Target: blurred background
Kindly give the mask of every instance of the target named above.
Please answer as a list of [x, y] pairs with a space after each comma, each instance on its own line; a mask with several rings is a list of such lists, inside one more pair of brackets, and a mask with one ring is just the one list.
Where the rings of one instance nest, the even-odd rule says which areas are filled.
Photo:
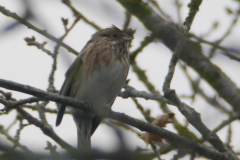
[[[48, 86], [48, 78], [51, 71], [53, 61], [51, 57], [34, 46], [27, 46], [24, 38], [34, 36], [39, 43], [48, 42], [44, 47], [52, 52], [56, 44], [50, 40], [21, 24], [15, 20], [0, 13], [0, 78], [13, 81], [41, 89], [46, 90]], [[204, 0], [193, 22], [190, 32], [212, 43], [224, 38], [220, 45], [233, 54], [240, 57], [240, 24], [238, 20], [233, 24], [234, 19], [238, 19], [239, 15], [239, 1], [229, 0]], [[65, 32], [61, 18], [68, 18], [68, 28], [74, 22], [75, 18], [70, 8], [58, 0], [0, 0], [0, 5], [24, 18], [31, 23], [39, 28], [48, 32], [57, 38], [61, 37]], [[202, 121], [211, 131], [225, 120], [228, 119], [229, 115], [209, 104], [202, 95], [197, 94], [193, 100], [192, 96], [193, 92], [190, 81], [182, 67], [178, 64], [176, 68], [173, 80], [171, 84], [171, 88], [176, 90], [182, 101], [188, 104], [201, 114]], [[100, 0], [72, 0], [72, 5], [80, 12], [91, 22], [102, 28], [110, 27], [113, 24], [122, 29], [126, 20], [125, 10], [118, 1]], [[149, 81], [154, 85], [156, 90], [161, 92], [163, 83], [168, 70], [168, 66], [172, 53], [164, 44], [159, 41], [153, 41], [136, 57], [136, 61], [141, 69], [145, 71]], [[92, 147], [105, 152], [112, 152], [118, 150], [121, 143], [124, 143], [127, 147], [133, 151], [139, 148], [143, 149], [148, 148], [151, 152], [151, 147], [138, 137], [135, 133], [119, 128], [123, 138], [121, 139], [117, 136], [116, 131], [113, 126], [103, 122], [98, 128], [92, 137]], [[153, 1], [143, 0], [156, 10], [158, 9], [153, 5], [156, 1], [165, 15], [166, 21], [172, 21], [177, 25], [181, 25], [187, 16], [189, 11], [187, 4], [191, 1], [187, 0], [159, 0]], [[19, 142], [35, 152], [47, 154], [49, 153], [43, 149], [46, 147], [46, 141], [50, 141], [54, 145], [58, 146], [57, 151], [61, 152], [62, 150], [60, 146], [50, 138], [44, 135], [39, 128], [31, 125], [26, 127], [21, 132]], [[96, 31], [96, 29], [81, 19], [69, 33], [64, 42], [79, 52]], [[47, 121], [61, 138], [73, 146], [77, 145], [77, 138], [75, 125], [72, 119], [71, 115], [67, 114], [59, 127], [55, 127], [56, 114], [46, 113]], [[240, 63], [224, 55], [221, 50], [217, 50], [211, 60], [217, 66], [240, 88]], [[75, 58], [76, 56], [68, 52], [64, 49], [60, 48], [57, 63], [57, 69], [54, 79], [55, 90], [59, 90], [64, 80], [64, 74]], [[140, 112], [131, 98], [125, 99], [118, 97], [113, 105], [112, 109], [118, 112], [122, 112], [137, 119], [144, 120], [144, 116]], [[129, 27], [136, 29], [135, 37], [132, 43], [131, 51], [136, 50], [146, 36], [151, 34], [136, 17], [132, 16]], [[7, 133], [14, 138], [19, 127], [19, 121], [15, 121], [17, 112], [14, 110], [7, 114], [0, 114], [0, 124], [6, 130], [11, 126]], [[222, 99], [218, 95], [210, 85], [205, 81], [201, 79], [199, 86], [209, 98], [215, 99], [228, 110], [232, 108]], [[164, 112], [159, 109], [159, 105], [156, 101], [137, 98], [138, 103], [142, 105], [145, 111], [149, 110], [151, 116], [155, 118]], [[231, 123], [231, 139], [230, 143], [235, 152], [240, 152], [239, 121], [237, 120]], [[178, 110], [175, 106], [168, 105], [169, 109], [175, 114], [175, 118], [184, 126], [185, 125], [199, 138], [201, 138], [201, 134], [187, 122], [185, 118]], [[129, 85], [141, 91], [148, 91], [147, 87], [139, 80], [137, 75], [131, 68], [128, 77], [130, 80]], [[223, 142], [228, 142], [229, 133], [229, 126], [227, 126], [216, 132]], [[187, 66], [187, 72], [192, 80], [197, 80], [200, 76], [192, 69]], [[9, 91], [13, 93], [13, 98], [20, 99], [27, 98], [31, 96], [19, 92]], [[9, 141], [4, 134], [0, 134], [0, 139], [1, 143], [12, 147], [12, 142]], [[203, 53], [208, 56], [212, 47], [212, 45], [202, 44]], [[178, 152], [174, 150], [169, 153], [161, 156], [162, 159], [170, 159]], [[178, 133], [171, 123], [166, 126], [167, 130]], [[38, 112], [26, 109], [34, 117], [39, 118]], [[56, 109], [55, 103], [50, 102], [46, 108]], [[3, 92], [9, 92], [5, 89], [0, 88]], [[181, 159], [189, 159], [188, 155]], [[0, 103], [0, 109], [5, 107]], [[206, 159], [201, 157], [195, 159]]]

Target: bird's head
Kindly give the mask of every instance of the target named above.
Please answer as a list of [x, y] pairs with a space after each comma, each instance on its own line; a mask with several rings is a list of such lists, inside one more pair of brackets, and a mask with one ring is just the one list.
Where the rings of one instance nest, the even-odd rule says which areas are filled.
[[112, 26], [111, 28], [102, 29], [97, 32], [93, 35], [93, 39], [101, 39], [106, 40], [111, 42], [126, 41], [131, 41], [133, 39], [133, 35], [135, 32], [135, 30], [131, 29], [131, 28], [126, 31], [126, 33], [123, 33], [120, 29], [113, 25]]

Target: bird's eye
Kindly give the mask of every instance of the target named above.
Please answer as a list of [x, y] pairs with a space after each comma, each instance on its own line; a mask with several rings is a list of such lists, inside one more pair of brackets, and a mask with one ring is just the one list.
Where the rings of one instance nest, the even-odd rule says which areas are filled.
[[118, 35], [114, 33], [113, 35], [112, 33], [112, 37], [116, 38], [117, 36]]

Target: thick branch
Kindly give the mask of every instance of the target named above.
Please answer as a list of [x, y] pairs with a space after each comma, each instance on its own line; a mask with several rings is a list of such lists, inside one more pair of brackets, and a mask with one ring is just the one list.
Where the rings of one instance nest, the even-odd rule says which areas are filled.
[[[231, 104], [236, 111], [240, 112], [240, 106], [239, 108], [240, 100], [240, 91], [234, 83], [216, 66], [209, 61], [209, 59], [202, 54], [201, 48], [200, 44], [192, 41], [188, 40], [181, 53], [180, 58], [197, 71], [201, 76], [203, 78], [218, 92], [218, 94], [230, 104]], [[137, 17], [145, 26], [149, 30], [153, 32], [155, 36], [163, 41], [163, 43], [173, 51], [175, 50], [178, 41], [181, 36], [179, 29], [174, 24], [167, 22], [148, 5], [148, 4], [141, 1], [133, 0], [118, 0], [118, 2], [124, 6], [129, 12]]]
[[211, 132], [211, 130], [206, 127], [203, 123], [202, 121], [199, 113], [195, 111], [195, 110], [184, 103], [180, 101], [180, 100], [177, 96], [174, 90], [168, 90], [166, 94], [165, 92], [165, 97], [166, 97], [174, 102], [178, 108], [181, 113], [187, 118], [188, 122], [194, 126], [202, 135], [204, 139], [208, 140], [217, 150], [221, 152], [225, 152], [230, 157], [232, 157], [229, 159], [235, 160], [239, 160], [237, 156], [233, 154], [231, 150], [225, 145], [217, 135], [217, 134]]
[[145, 91], [139, 91], [135, 89], [136, 88], [130, 86], [126, 84], [125, 83], [124, 87], [126, 91], [120, 92], [118, 96], [120, 96], [123, 98], [133, 97], [136, 98], [138, 97], [145, 98], [147, 101], [148, 99], [155, 100], [165, 103], [172, 105], [175, 105], [172, 102], [159, 94], [155, 93], [156, 94], [149, 93]]
[[[25, 93], [38, 97], [45, 100], [50, 100], [56, 102], [65, 104], [74, 107], [99, 114], [104, 117], [114, 119], [137, 128], [143, 131], [153, 133], [168, 140], [174, 145], [180, 147], [193, 149], [200, 154], [213, 159], [219, 159], [217, 160], [225, 159], [223, 154], [219, 153], [216, 151], [205, 147], [197, 142], [176, 134], [167, 130], [153, 125], [133, 118], [122, 113], [119, 113], [115, 112], [105, 109], [103, 109], [100, 111], [92, 107], [87, 103], [75, 100], [75, 99], [58, 95], [40, 90], [33, 87], [24, 85], [17, 83], [1, 79], [0, 80], [0, 87]], [[28, 113], [24, 112], [24, 110], [18, 107], [18, 111], [26, 117], [29, 117]], [[36, 126], [46, 128], [48, 132], [49, 130], [50, 129], [46, 126], [47, 127], [39, 126], [43, 124], [40, 124], [39, 122], [35, 124]], [[32, 123], [37, 120], [33, 119], [29, 121]], [[46, 134], [44, 130], [42, 131]]]
[[50, 137], [62, 146], [62, 147], [71, 152], [75, 151], [75, 149], [70, 145], [61, 139], [54, 131], [51, 126], [47, 125], [44, 124], [44, 123], [33, 117], [28, 113], [26, 111], [19, 107], [17, 107], [18, 112], [21, 113], [22, 116], [27, 119], [30, 124], [33, 124], [41, 129], [44, 134]]

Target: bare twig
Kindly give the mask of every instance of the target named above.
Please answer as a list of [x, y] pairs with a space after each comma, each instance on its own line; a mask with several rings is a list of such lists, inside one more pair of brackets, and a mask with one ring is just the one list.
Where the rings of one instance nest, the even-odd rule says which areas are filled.
[[230, 122], [236, 121], [234, 120], [240, 119], [240, 116], [238, 115], [234, 116], [230, 116], [229, 119], [225, 120], [218, 126], [214, 129], [213, 128], [212, 133], [216, 133], [217, 132], [226, 126], [230, 124], [232, 123]]
[[18, 147], [20, 138], [20, 134], [24, 127], [31, 125], [29, 124], [22, 124], [22, 121], [20, 121], [19, 128], [16, 133], [15, 137], [14, 138], [15, 140], [13, 149], [16, 149], [14, 148]]
[[177, 9], [177, 15], [179, 23], [181, 23], [182, 24], [181, 11], [182, 4], [179, 0], [175, 0], [175, 4]]
[[203, 123], [201, 119], [200, 114], [197, 112], [192, 108], [186, 104], [180, 101], [175, 92], [176, 91], [170, 90], [167, 91], [169, 92], [165, 94], [166, 98], [173, 101], [176, 105], [181, 113], [187, 118], [188, 122], [194, 126], [202, 135], [204, 139], [209, 141], [218, 151], [222, 152], [226, 152], [232, 159], [237, 160], [239, 159], [233, 154], [231, 150], [230, 151], [216, 134], [211, 132]]
[[6, 132], [10, 132], [8, 131], [13, 127], [14, 123], [15, 125], [18, 119], [17, 116], [14, 121], [8, 126], [10, 127], [7, 127]]
[[47, 42], [40, 43], [36, 41], [34, 36], [32, 36], [32, 38], [27, 37], [23, 39], [27, 42], [28, 47], [29, 46], [35, 46], [39, 49], [46, 53], [50, 56], [53, 56], [53, 53], [44, 47], [47, 43]]
[[165, 93], [169, 90], [170, 86], [174, 73], [176, 64], [177, 64], [179, 57], [184, 45], [185, 45], [185, 38], [183, 38], [185, 37], [181, 38], [177, 44], [176, 49], [174, 52], [174, 54], [173, 54], [169, 64], [168, 73], [166, 77], [165, 78], [165, 79], [162, 90], [163, 90], [164, 94]]
[[139, 91], [135, 89], [136, 88], [130, 86], [126, 84], [124, 85], [125, 91], [119, 93], [119, 97], [120, 96], [123, 98], [133, 97], [137, 98], [135, 97], [140, 97], [146, 99], [146, 100], [150, 99], [151, 100], [155, 100], [165, 103], [173, 105], [172, 102], [167, 99], [159, 94], [155, 93], [154, 94], [150, 93], [148, 93], [145, 91]]
[[[199, 75], [205, 80], [218, 92], [219, 96], [223, 98], [226, 101], [233, 107], [235, 111], [240, 112], [239, 103], [240, 105], [240, 94], [239, 90], [234, 82], [220, 70], [220, 68], [215, 65], [206, 57], [202, 53], [201, 47], [199, 43], [192, 41], [188, 39], [187, 41], [187, 45], [185, 45], [180, 58], [188, 65], [198, 72]], [[138, 18], [146, 28], [154, 34], [157, 40], [160, 39], [167, 47], [173, 51], [175, 50], [178, 41], [182, 34], [181, 33], [178, 27], [168, 22], [151, 7], [146, 2], [140, 1], [117, 0], [121, 5], [127, 9], [130, 13]]]
[[32, 151], [30, 150], [25, 146], [18, 142], [16, 142], [14, 138], [10, 136], [6, 130], [4, 130], [4, 128], [1, 124], [0, 127], [0, 133], [4, 135], [5, 137], [6, 135], [6, 138], [14, 144], [15, 142], [17, 147], [18, 147], [25, 152], [29, 154], [34, 155]]
[[45, 150], [49, 150], [51, 154], [52, 159], [55, 160], [61, 160], [61, 155], [56, 151], [57, 147], [57, 146], [54, 145], [54, 147], [48, 140], [47, 142], [47, 148], [46, 146]]
[[[106, 109], [99, 110], [90, 105], [86, 102], [82, 102], [69, 97], [66, 97], [51, 93], [46, 92], [32, 87], [23, 85], [13, 82], [0, 79], [0, 87], [17, 91], [33, 95], [45, 100], [49, 100], [54, 101], [58, 103], [61, 103], [87, 111], [96, 113], [104, 117], [114, 119], [135, 127], [143, 131], [149, 132], [157, 135], [172, 142], [178, 142], [175, 145], [193, 149], [200, 154], [214, 159], [224, 159], [224, 155], [213, 150], [205, 147], [190, 139], [183, 137], [171, 132], [164, 129], [142, 121], [133, 118], [122, 113], [113, 112], [106, 108]], [[34, 118], [20, 107], [16, 109], [27, 119], [29, 123], [33, 124], [40, 128], [43, 132], [65, 148], [73, 148], [58, 137], [49, 125], [47, 126], [35, 118]]]
[[39, 118], [42, 120], [40, 121], [46, 125], [48, 124], [47, 120], [45, 116], [45, 109], [46, 105], [50, 102], [48, 101], [43, 101], [43, 103], [42, 101], [39, 105], [38, 102], [36, 106], [38, 107], [36, 107], [38, 111], [39, 115]]
[[[153, 84], [149, 81], [147, 76], [144, 70], [143, 70], [138, 66], [136, 61], [132, 64], [132, 68], [134, 72], [136, 72], [137, 75], [140, 81], [144, 82], [143, 83], [150, 92], [155, 95], [156, 94], [160, 95], [159, 91], [156, 91], [156, 90]], [[198, 139], [196, 135], [190, 131], [187, 127], [183, 126], [179, 123], [175, 117], [174, 116], [171, 120], [174, 126], [180, 135], [183, 135], [192, 139], [196, 140]], [[162, 102], [158, 101], [160, 107], [165, 113], [169, 113], [172, 112], [165, 103], [160, 103]]]
[[155, 6], [158, 10], [160, 13], [161, 14], [166, 18], [171, 21], [172, 21], [171, 17], [164, 12], [161, 8], [156, 0], [149, 0], [149, 2]]
[[226, 107], [219, 103], [215, 97], [213, 98], [210, 97], [206, 95], [199, 85], [200, 81], [200, 78], [198, 78], [198, 79], [194, 81], [190, 76], [187, 71], [186, 65], [185, 67], [181, 62], [181, 60], [179, 63], [184, 72], [189, 80], [193, 91], [194, 92], [192, 96], [191, 97], [194, 101], [196, 93], [197, 94], [200, 94], [206, 101], [207, 102], [214, 107], [224, 112], [224, 113], [231, 114], [231, 110], [230, 112]]
[[102, 122], [104, 123], [111, 126], [112, 125], [124, 128], [126, 130], [131, 132], [135, 134], [139, 137], [141, 136], [141, 132], [138, 131], [134, 129], [134, 128], [127, 125], [121, 122], [109, 119], [105, 120]]
[[[141, 104], [139, 104], [136, 98], [132, 98], [132, 99], [137, 107], [140, 111], [146, 120], [146, 121], [150, 123], [155, 119], [151, 117], [150, 116], [150, 115], [145, 112]], [[155, 144], [151, 141], [149, 142], [150, 144], [152, 149], [156, 155], [156, 157], [160, 160], [161, 160], [160, 155]]]
[[78, 55], [78, 52], [76, 51], [66, 44], [59, 40], [55, 37], [48, 33], [46, 32], [48, 31], [42, 30], [33, 25], [17, 15], [16, 13], [13, 13], [6, 9], [2, 6], [0, 6], [0, 12], [5, 15], [14, 19], [26, 26], [30, 29], [32, 29], [37, 32], [53, 41], [57, 43], [58, 44], [59, 44], [70, 52], [76, 55]]
[[125, 18], [126, 16], [125, 21], [123, 28], [123, 32], [126, 32], [130, 23], [131, 19], [131, 14], [127, 11], [125, 11]]
[[[230, 25], [230, 26], [226, 32], [220, 39], [215, 42], [215, 43], [217, 46], [230, 34], [234, 27], [237, 23], [240, 13], [240, 5], [237, 11], [236, 10], [235, 16]], [[210, 52], [209, 54], [209, 58], [212, 58], [213, 57], [216, 50], [216, 47], [213, 47]], [[232, 54], [228, 54], [226, 55], [231, 57], [229, 58], [235, 57], [237, 56], [232, 56]]]
[[176, 64], [177, 64], [180, 54], [181, 53], [183, 49], [185, 44], [185, 40], [187, 37], [188, 32], [190, 29], [192, 23], [195, 16], [198, 11], [199, 7], [201, 4], [202, 0], [191, 0], [191, 1], [188, 5], [190, 9], [188, 16], [185, 20], [185, 21], [183, 25], [184, 29], [182, 37], [179, 39], [174, 52], [170, 61], [168, 73], [166, 77], [163, 85], [163, 89], [162, 89], [165, 94], [170, 88], [171, 80], [172, 80], [175, 69]]
[[78, 16], [82, 18], [84, 21], [84, 22], [88, 24], [97, 30], [99, 30], [102, 28], [100, 27], [93, 22], [89, 21], [84, 15], [75, 9], [72, 5], [70, 0], [62, 0], [62, 2], [68, 6], [72, 11], [75, 16], [78, 17]]
[[[48, 82], [49, 80], [49, 85], [47, 91], [54, 92], [52, 93], [57, 93], [57, 92], [54, 85], [54, 75], [57, 68], [57, 57], [59, 52], [58, 51], [60, 47], [60, 44], [57, 44], [54, 49], [54, 52], [52, 56], [53, 60], [52, 69], [50, 74], [49, 77]], [[80, 19], [80, 17], [78, 16], [73, 23], [70, 28], [67, 28], [67, 25], [66, 20], [62, 19], [65, 29], [65, 34], [58, 39], [61, 41], [65, 40], [64, 39], [73, 28], [78, 22]]]
[[215, 32], [218, 26], [219, 26], [219, 22], [217, 21], [215, 21], [212, 26], [209, 30], [210, 31], [206, 31], [208, 32], [201, 35], [202, 39], [204, 37], [210, 36], [211, 32], [212, 34], [214, 30]]
[[227, 138], [226, 146], [230, 149], [231, 149], [231, 143], [232, 139], [231, 141], [232, 137], [232, 128], [230, 123], [229, 126]]
[[140, 105], [136, 98], [132, 98], [133, 102], [134, 102], [138, 109], [142, 114], [147, 122], [151, 123], [151, 122], [155, 119], [151, 117], [144, 109], [141, 104]]
[[[21, 107], [25, 108], [30, 109], [34, 111], [38, 111], [36, 106], [28, 105], [24, 105]], [[56, 109], [46, 108], [45, 107], [45, 112], [48, 113], [52, 113], [57, 114], [57, 110]], [[66, 111], [65, 110], [65, 114], [70, 114], [70, 112]]]
[[156, 157], [159, 159], [157, 160], [161, 160], [160, 154], [157, 149], [153, 142], [151, 141], [150, 140], [150, 144], [153, 150], [156, 155]]
[[37, 102], [42, 100], [36, 97], [32, 97], [30, 98], [29, 98], [17, 101], [16, 100], [12, 101], [13, 100], [9, 101], [2, 98], [0, 98], [0, 103], [4, 104], [5, 106], [5, 108], [0, 111], [7, 111], [7, 112], [13, 108], [14, 108], [20, 105], [28, 103], [32, 103]]
[[50, 125], [45, 125], [44, 123], [33, 117], [28, 113], [26, 111], [19, 107], [17, 107], [17, 111], [21, 113], [21, 114], [29, 123], [34, 125], [40, 128], [44, 134], [50, 137], [55, 141], [62, 147], [71, 152], [75, 150], [73, 147], [61, 139], [54, 131]]
[[201, 43], [203, 43], [208, 44], [213, 46], [213, 48], [218, 49], [224, 52], [222, 53], [232, 59], [240, 62], [240, 57], [236, 55], [235, 55], [228, 51], [229, 50], [223, 47], [219, 45], [221, 44], [215, 43], [213, 43], [203, 39], [195, 35], [191, 34], [189, 35], [193, 37], [196, 39]]
[[138, 48], [130, 54], [130, 63], [133, 64], [134, 64], [135, 60], [135, 59], [137, 56], [144, 48], [145, 47], [152, 42], [153, 42], [154, 38], [155, 40], [154, 34], [149, 35], [151, 36], [146, 36], [142, 42], [141, 43], [140, 47]]

